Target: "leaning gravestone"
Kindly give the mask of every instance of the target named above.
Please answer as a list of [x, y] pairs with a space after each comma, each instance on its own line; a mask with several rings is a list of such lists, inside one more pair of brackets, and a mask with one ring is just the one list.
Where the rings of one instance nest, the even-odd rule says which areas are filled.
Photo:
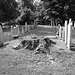
[[2, 27], [0, 25], [0, 47], [3, 46], [4, 41], [3, 40], [3, 36]]
[[19, 28], [15, 27], [13, 29], [13, 37], [18, 37], [18, 29]]

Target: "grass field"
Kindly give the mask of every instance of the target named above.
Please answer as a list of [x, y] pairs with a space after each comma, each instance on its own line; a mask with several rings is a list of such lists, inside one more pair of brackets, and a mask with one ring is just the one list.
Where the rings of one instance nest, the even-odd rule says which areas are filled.
[[[22, 48], [19, 50], [15, 50], [9, 45], [11, 44], [7, 45], [6, 47], [0, 49], [0, 75], [75, 75], [75, 52], [71, 52], [69, 53], [62, 51], [58, 50], [58, 48], [57, 48], [53, 45], [54, 46], [50, 46], [50, 53], [51, 51], [50, 55], [40, 54], [35, 54], [34, 51], [29, 50]], [[55, 30], [56, 29], [48, 28], [39, 27], [29, 32], [27, 32], [23, 35], [22, 36], [28, 35], [30, 34], [34, 34], [44, 36], [48, 35], [53, 36], [55, 36]], [[75, 30], [73, 30], [72, 33], [72, 39], [75, 39], [74, 36], [75, 38]], [[10, 32], [10, 30], [6, 30], [8, 31], [4, 30], [7, 32], [4, 32], [5, 34]], [[14, 40], [14, 45], [16, 42], [16, 40]], [[50, 59], [52, 56], [52, 60]]]

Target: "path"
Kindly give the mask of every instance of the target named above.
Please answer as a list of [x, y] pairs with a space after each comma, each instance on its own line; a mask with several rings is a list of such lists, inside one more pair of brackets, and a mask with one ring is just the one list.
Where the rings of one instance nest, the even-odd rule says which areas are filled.
[[39, 27], [39, 26], [33, 30], [29, 30], [31, 31], [25, 33], [24, 35], [28, 35], [33, 34], [40, 36], [55, 36], [55, 28], [49, 28]]

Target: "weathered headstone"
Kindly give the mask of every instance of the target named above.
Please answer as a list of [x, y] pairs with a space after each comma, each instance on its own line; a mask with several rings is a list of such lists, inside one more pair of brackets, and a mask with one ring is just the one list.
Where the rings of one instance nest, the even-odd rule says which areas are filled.
[[11, 32], [9, 36], [9, 40], [13, 39], [13, 26], [11, 26]]
[[20, 33], [19, 26], [17, 24], [16, 26], [17, 34], [19, 37]]
[[9, 33], [3, 35], [4, 39], [3, 37], [4, 41], [5, 42], [10, 40], [9, 37], [10, 33], [9, 35]]
[[62, 34], [62, 40], [65, 41], [65, 29], [63, 27]]
[[22, 26], [22, 34], [24, 34], [24, 28]]
[[18, 36], [18, 32], [17, 27], [14, 27], [13, 30], [13, 36], [16, 36], [14, 37]]
[[27, 32], [27, 23], [25, 23], [25, 32]]
[[34, 30], [34, 26], [33, 24], [33, 28]]
[[11, 26], [11, 34], [13, 37], [13, 26]]
[[2, 46], [4, 42], [3, 39], [3, 34], [1, 24], [0, 27], [0, 48]]
[[65, 44], [67, 44], [67, 40], [68, 32], [68, 24], [66, 20], [65, 23]]
[[72, 24], [71, 19], [69, 20], [68, 29], [68, 37], [67, 46], [70, 51], [71, 48], [71, 36]]

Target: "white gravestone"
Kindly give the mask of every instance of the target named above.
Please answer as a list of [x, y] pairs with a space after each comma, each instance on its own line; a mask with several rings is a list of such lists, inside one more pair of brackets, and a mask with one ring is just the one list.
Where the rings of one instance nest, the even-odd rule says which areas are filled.
[[13, 26], [11, 26], [11, 32], [9, 36], [9, 40], [13, 39]]
[[71, 20], [69, 20], [68, 29], [68, 37], [67, 46], [70, 51], [71, 48], [71, 36], [72, 24]]
[[16, 27], [17, 34], [19, 37], [20, 33], [19, 26], [17, 24]]
[[67, 44], [67, 40], [68, 32], [68, 24], [66, 20], [65, 23], [65, 44]]
[[3, 40], [3, 36], [2, 27], [0, 25], [0, 46], [2, 46], [4, 42]]
[[62, 36], [62, 40], [65, 41], [65, 29], [63, 27]]
[[75, 28], [75, 20], [74, 22], [74, 30]]
[[59, 30], [59, 39], [63, 38], [62, 37], [62, 27], [60, 25]]
[[13, 26], [11, 26], [11, 34], [13, 37]]

